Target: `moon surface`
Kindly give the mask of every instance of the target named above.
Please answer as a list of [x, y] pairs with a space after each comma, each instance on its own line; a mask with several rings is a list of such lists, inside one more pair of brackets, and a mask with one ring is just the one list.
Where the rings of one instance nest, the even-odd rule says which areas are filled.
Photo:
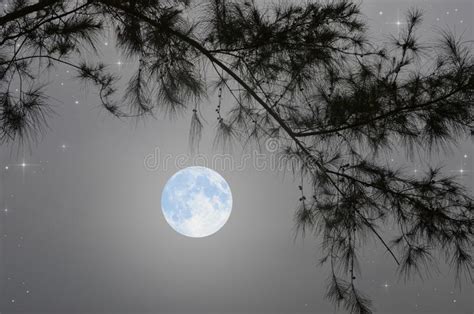
[[222, 176], [209, 168], [195, 166], [183, 169], [174, 174], [167, 182], [163, 190], [161, 201], [162, 211], [168, 224], [176, 231], [181, 234], [189, 237], [198, 238], [205, 237], [214, 234], [223, 227], [229, 218], [232, 208], [232, 196], [230, 188], [228, 184]]

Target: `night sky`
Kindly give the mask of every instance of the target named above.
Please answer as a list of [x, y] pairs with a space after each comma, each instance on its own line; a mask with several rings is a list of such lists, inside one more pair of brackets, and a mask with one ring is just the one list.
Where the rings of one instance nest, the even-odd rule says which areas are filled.
[[[49, 83], [48, 91], [55, 114], [51, 117], [48, 131], [30, 146], [1, 146], [0, 154], [0, 312], [88, 313], [111, 312], [195, 313], [200, 312], [267, 313], [337, 313], [333, 305], [324, 298], [328, 269], [318, 266], [320, 241], [307, 234], [306, 239], [296, 238], [293, 218], [299, 197], [298, 184], [289, 173], [271, 166], [271, 147], [262, 147], [266, 167], [246, 157], [254, 152], [236, 143], [233, 147], [231, 164], [214, 164], [212, 158], [223, 151], [213, 145], [216, 122], [214, 114], [218, 96], [211, 94], [201, 105], [206, 121], [198, 159], [190, 154], [188, 134], [192, 108], [181, 116], [171, 119], [160, 115], [140, 121], [114, 118], [100, 107], [96, 91], [74, 80], [72, 72], [62, 66], [41, 75], [41, 81]], [[463, 281], [462, 291], [455, 285], [453, 272], [443, 263], [422, 280], [416, 277], [406, 283], [397, 277], [395, 262], [374, 239], [366, 247], [361, 258], [362, 276], [357, 279], [361, 289], [371, 297], [378, 313], [474, 313], [473, 284]], [[161, 192], [167, 180], [180, 168], [199, 164], [216, 169], [227, 181], [232, 191], [233, 207], [229, 221], [218, 233], [206, 238], [197, 239], [181, 236], [167, 224], [161, 211]], [[411, 6], [424, 9], [424, 23], [419, 35], [424, 42], [432, 43], [441, 29], [451, 29], [468, 41], [474, 39], [474, 1], [377, 1], [363, 1], [362, 10], [369, 22], [371, 36], [381, 44], [404, 27], [404, 14]], [[445, 166], [445, 171], [457, 176], [472, 191], [474, 187], [472, 172], [474, 151], [472, 138], [464, 138], [449, 151], [420, 156], [408, 162], [401, 152], [386, 156], [391, 163], [402, 164], [415, 175], [428, 163]], [[116, 54], [112, 33], [102, 40], [101, 54], [104, 60], [125, 77], [134, 70], [134, 63]], [[224, 108], [231, 99], [223, 99]], [[385, 234], [391, 234], [388, 225]]]

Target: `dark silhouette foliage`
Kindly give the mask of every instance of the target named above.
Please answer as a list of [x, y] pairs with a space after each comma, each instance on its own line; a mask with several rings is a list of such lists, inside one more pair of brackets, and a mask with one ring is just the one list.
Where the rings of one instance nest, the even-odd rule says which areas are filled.
[[[68, 1], [46, 0], [12, 0], [0, 17], [0, 139], [3, 143], [29, 140], [44, 131], [51, 110], [38, 82], [41, 72], [58, 64], [66, 65], [77, 72], [77, 78], [96, 86], [103, 107], [119, 118], [152, 115], [158, 112], [173, 115], [192, 108], [190, 142], [194, 145], [200, 140], [203, 123], [198, 104], [213, 86], [218, 93], [216, 143], [226, 145], [233, 140], [253, 140], [257, 142], [271, 138], [281, 142], [280, 152], [294, 165], [295, 175], [302, 179], [300, 204], [295, 217], [298, 229], [304, 233], [312, 232], [322, 239], [323, 253], [322, 264], [329, 264], [330, 272], [327, 298], [351, 313], [372, 313], [372, 303], [357, 288], [357, 254], [370, 236], [380, 242], [393, 258], [402, 276], [409, 277], [414, 273], [423, 274], [429, 270], [437, 253], [443, 253], [456, 272], [457, 279], [471, 279], [474, 216], [472, 196], [454, 178], [443, 175], [440, 169], [430, 169], [423, 175], [412, 176], [386, 162], [380, 154], [401, 146], [409, 153], [417, 150], [437, 150], [473, 132], [474, 61], [469, 44], [445, 31], [435, 45], [422, 44], [416, 34], [422, 19], [421, 11], [408, 11], [406, 27], [387, 46], [379, 47], [367, 38], [366, 24], [356, 4], [349, 0], [329, 1], [306, 1], [300, 4], [279, 4], [264, 6], [253, 1], [225, 0], [84, 0]], [[136, 64], [136, 71], [122, 93], [118, 92], [118, 77], [102, 62], [91, 63], [90, 53], [96, 54], [97, 40], [109, 29], [115, 30], [117, 49]], [[388, 243], [382, 227], [394, 225], [396, 237]], [[233, 100], [232, 108], [221, 108], [222, 96]], [[208, 81], [214, 75], [218, 81]]]

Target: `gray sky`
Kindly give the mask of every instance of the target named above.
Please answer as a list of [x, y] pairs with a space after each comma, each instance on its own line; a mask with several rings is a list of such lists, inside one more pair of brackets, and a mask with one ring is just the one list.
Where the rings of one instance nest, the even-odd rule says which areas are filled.
[[[268, 169], [257, 171], [250, 161], [243, 169], [219, 171], [231, 186], [234, 201], [232, 214], [225, 227], [211, 237], [200, 239], [187, 238], [175, 232], [165, 221], [160, 208], [161, 190], [169, 177], [179, 169], [171, 162], [167, 168], [147, 169], [144, 164], [145, 157], [156, 152], [174, 157], [189, 153], [188, 136], [190, 113], [173, 121], [160, 117], [141, 123], [116, 120], [98, 107], [95, 94], [73, 80], [65, 67], [42, 77], [51, 83], [50, 90], [57, 115], [50, 120], [50, 131], [29, 151], [17, 153], [4, 146], [0, 151], [0, 205], [8, 211], [0, 212], [0, 313], [27, 312], [63, 313], [82, 312], [151, 312], [158, 313], [235, 312], [334, 313], [334, 307], [324, 298], [328, 269], [317, 266], [319, 253], [318, 240], [310, 237], [294, 240], [293, 214], [298, 200], [297, 184], [290, 175]], [[368, 293], [379, 313], [473, 313], [472, 286], [465, 284], [462, 292], [454, 286], [452, 272], [444, 265], [429, 279], [404, 282], [397, 279], [394, 264], [381, 247], [370, 244], [361, 261], [362, 275], [359, 281], [362, 289]], [[429, 40], [437, 27], [448, 27], [473, 39], [473, 3], [468, 1], [366, 1], [362, 7], [370, 23], [373, 37], [397, 31], [396, 22], [410, 6], [417, 5], [425, 10], [424, 36]], [[433, 157], [453, 172], [465, 169], [462, 179], [471, 190], [474, 152], [471, 139], [466, 139], [450, 154]], [[215, 124], [212, 113], [207, 119], [200, 153], [210, 158], [218, 152], [211, 147]], [[103, 56], [117, 66], [117, 70], [127, 74], [132, 66], [116, 55], [111, 41], [104, 40]], [[214, 110], [217, 97], [212, 96], [201, 105], [209, 114]], [[236, 145], [233, 156], [238, 160], [243, 151]], [[410, 169], [417, 169], [417, 163], [406, 165]]]

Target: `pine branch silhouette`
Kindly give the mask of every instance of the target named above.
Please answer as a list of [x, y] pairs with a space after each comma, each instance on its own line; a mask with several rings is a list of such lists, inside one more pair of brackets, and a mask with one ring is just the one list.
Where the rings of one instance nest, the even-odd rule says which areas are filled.
[[[42, 72], [60, 64], [77, 71], [77, 78], [95, 86], [102, 106], [116, 117], [140, 117], [157, 114], [176, 115], [192, 108], [190, 138], [192, 146], [199, 142], [203, 126], [198, 104], [213, 85], [221, 97], [225, 94], [234, 101], [230, 108], [217, 108], [216, 142], [226, 145], [235, 140], [259, 142], [269, 138], [277, 139], [281, 145], [279, 153], [291, 164], [295, 176], [302, 176], [301, 195], [295, 217], [297, 228], [302, 234], [311, 233], [322, 240], [323, 256], [320, 263], [329, 265], [330, 272], [327, 298], [351, 313], [372, 313], [372, 302], [357, 289], [358, 266], [357, 253], [370, 237], [375, 237], [392, 256], [401, 276], [411, 278], [413, 274], [426, 275], [434, 262], [433, 255], [441, 251], [456, 271], [456, 278], [471, 280], [474, 217], [472, 195], [452, 177], [444, 175], [440, 169], [430, 169], [422, 176], [414, 177], [386, 163], [380, 156], [382, 152], [391, 152], [397, 144], [409, 153], [419, 150], [430, 151], [446, 147], [473, 132], [474, 60], [468, 43], [448, 32], [443, 32], [435, 45], [422, 44], [416, 34], [423, 18], [419, 10], [408, 11], [405, 29], [386, 46], [381, 47], [367, 38], [367, 27], [357, 5], [349, 0], [322, 2], [316, 1], [267, 7], [258, 6], [252, 1], [224, 0], [193, 1], [187, 0], [140, 0], [136, 1], [104, 0], [59, 1], [55, 0], [12, 0], [0, 17], [0, 140], [3, 144], [33, 139], [47, 128], [47, 119], [52, 112], [41, 86], [36, 86]], [[118, 76], [102, 61], [89, 62], [91, 53], [100, 61], [96, 40], [109, 29], [114, 30], [118, 50], [138, 66], [126, 88], [120, 88]], [[382, 229], [388, 224], [395, 224], [397, 236], [390, 241]], [[218, 81], [208, 81], [212, 72]]]

